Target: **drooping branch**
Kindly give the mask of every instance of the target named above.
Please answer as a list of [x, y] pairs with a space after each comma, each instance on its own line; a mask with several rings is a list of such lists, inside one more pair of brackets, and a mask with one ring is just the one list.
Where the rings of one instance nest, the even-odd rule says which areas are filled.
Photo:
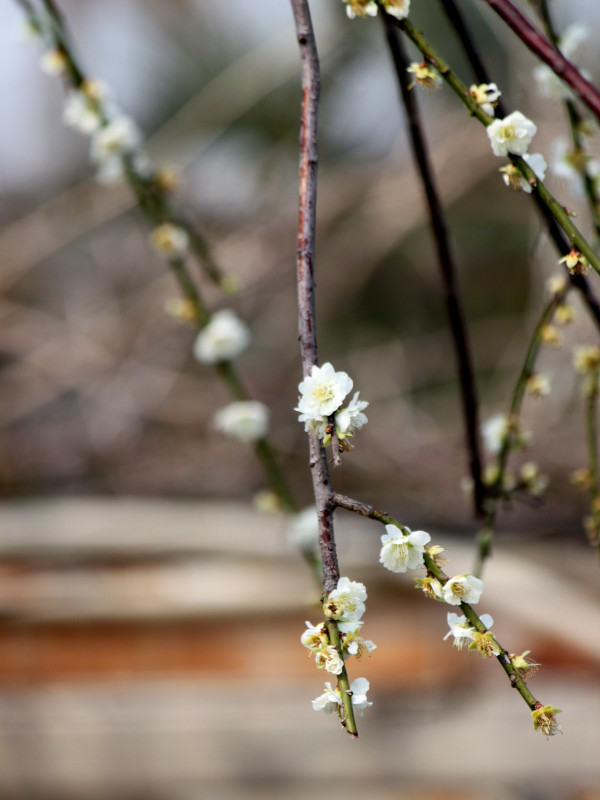
[[554, 71], [557, 76], [567, 84], [600, 121], [600, 93], [596, 87], [582, 75], [578, 69], [536, 29], [522, 13], [510, 0], [484, 0], [513, 31], [525, 45]]
[[437, 188], [434, 173], [430, 160], [416, 96], [410, 89], [407, 68], [409, 64], [403, 45], [390, 21], [390, 17], [382, 11], [382, 16], [387, 42], [392, 59], [402, 100], [407, 114], [408, 128], [414, 160], [425, 192], [431, 227], [433, 231], [444, 295], [444, 299], [453, 343], [460, 385], [463, 415], [471, 478], [473, 482], [474, 511], [477, 516], [484, 515], [484, 486], [482, 480], [482, 462], [479, 435], [479, 418], [478, 401], [467, 329], [463, 312], [458, 284], [457, 271], [444, 212]]
[[[318, 148], [318, 118], [320, 87], [320, 69], [315, 37], [307, 0], [291, 0], [292, 9], [300, 51], [302, 78], [302, 97], [299, 144], [299, 204], [296, 263], [297, 275], [299, 337], [303, 372], [306, 377], [318, 362], [315, 303], [314, 259], [316, 223]], [[310, 467], [319, 527], [319, 539], [323, 570], [323, 592], [325, 596], [336, 588], [340, 576], [334, 535], [332, 490], [325, 447], [315, 434], [309, 432]], [[348, 677], [345, 666], [337, 679], [342, 705], [342, 724], [351, 737], [357, 736]], [[337, 625], [333, 620], [327, 620], [330, 641], [339, 651], [340, 647]]]

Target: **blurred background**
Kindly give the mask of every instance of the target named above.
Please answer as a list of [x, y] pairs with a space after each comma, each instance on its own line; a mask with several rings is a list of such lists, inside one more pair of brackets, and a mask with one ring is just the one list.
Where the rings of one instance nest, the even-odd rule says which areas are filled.
[[[252, 499], [266, 486], [251, 449], [225, 440], [213, 429], [213, 414], [229, 400], [222, 385], [190, 355], [195, 332], [164, 313], [166, 301], [178, 294], [171, 276], [147, 244], [148, 229], [126, 186], [100, 187], [88, 162], [88, 141], [61, 125], [63, 88], [39, 70], [39, 46], [21, 40], [21, 17], [15, 2], [0, 7], [0, 91], [3, 101], [0, 154], [0, 792], [4, 797], [187, 799], [303, 796], [316, 790], [336, 800], [352, 788], [373, 797], [599, 798], [600, 784], [595, 756], [599, 713], [598, 564], [582, 529], [587, 500], [570, 483], [571, 472], [585, 463], [583, 404], [570, 348], [598, 340], [584, 313], [565, 332], [565, 346], [543, 351], [539, 366], [552, 380], [551, 396], [525, 402], [524, 420], [535, 436], [520, 461], [536, 460], [552, 483], [543, 504], [513, 506], [500, 516], [495, 558], [487, 569], [485, 611], [496, 616], [499, 641], [544, 663], [531, 688], [540, 699], [564, 708], [565, 735], [547, 743], [532, 731], [528, 711], [495, 666], [444, 644], [445, 610], [415, 594], [411, 582], [377, 569], [379, 527], [357, 519], [338, 521], [342, 571], [369, 586], [365, 634], [380, 647], [352, 669], [371, 680], [374, 705], [363, 718], [359, 742], [346, 741], [334, 719], [313, 713], [309, 701], [322, 692], [322, 680], [298, 643], [306, 616], [317, 622], [316, 591], [297, 553], [285, 542], [285, 520], [257, 512]], [[460, 482], [467, 472], [457, 388], [434, 254], [380, 23], [347, 20], [341, 2], [321, 0], [312, 3], [322, 65], [317, 299], [320, 357], [351, 373], [371, 419], [334, 477], [335, 489], [385, 509], [449, 547], [451, 571], [469, 570], [476, 524]], [[204, 287], [211, 308], [233, 306], [253, 331], [254, 345], [237, 363], [249, 391], [272, 410], [272, 441], [301, 505], [311, 503], [305, 436], [293, 413], [301, 371], [297, 341], [294, 279], [299, 91], [298, 55], [289, 4], [278, 0], [119, 0], [62, 0], [83, 68], [111, 85], [121, 105], [143, 127], [153, 161], [182, 168], [181, 201], [203, 231], [219, 264], [243, 285], [233, 300]], [[557, 260], [528, 198], [504, 188], [485, 133], [446, 90], [418, 95], [452, 232], [484, 418], [505, 409]], [[519, 109], [539, 125], [534, 149], [551, 161], [552, 142], [569, 134], [562, 107], [538, 96], [531, 74], [535, 61], [482, 3], [463, 1], [463, 8], [509, 110]], [[437, 1], [413, 0], [412, 17], [468, 84], [472, 78]], [[600, 75], [594, 31], [600, 29], [598, 3], [553, 2], [558, 28], [578, 20], [591, 31], [580, 61], [595, 79]], [[587, 208], [550, 172], [548, 184], [590, 232]]]

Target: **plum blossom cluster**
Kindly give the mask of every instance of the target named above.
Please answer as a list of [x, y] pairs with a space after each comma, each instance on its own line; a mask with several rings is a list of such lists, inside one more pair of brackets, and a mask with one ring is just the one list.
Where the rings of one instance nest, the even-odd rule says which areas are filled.
[[[544, 180], [547, 163], [541, 154], [529, 154], [528, 149], [538, 127], [518, 110], [501, 119], [496, 119], [487, 126], [487, 132], [494, 155], [500, 157], [505, 157], [511, 154], [521, 156], [535, 174], [540, 180]], [[512, 163], [499, 169], [507, 186], [511, 186], [515, 189], [530, 193], [535, 182], [531, 182], [522, 177], [521, 173]]]
[[[317, 668], [335, 675], [342, 673], [346, 659], [351, 656], [359, 658], [365, 653], [370, 654], [377, 646], [370, 640], [365, 640], [360, 634], [363, 623], [362, 617], [364, 613], [367, 594], [364, 584], [353, 581], [346, 577], [341, 577], [338, 581], [336, 589], [329, 593], [323, 604], [323, 612], [330, 625], [332, 620], [339, 634], [340, 644], [339, 648], [331, 641], [327, 622], [323, 621], [315, 625], [307, 621], [307, 627], [301, 637], [301, 643], [314, 655]], [[339, 688], [332, 689], [330, 684], [325, 684], [326, 689], [325, 693], [313, 701], [313, 708], [330, 713], [334, 710], [341, 711], [341, 703]], [[358, 711], [372, 704], [365, 699], [369, 684], [364, 677], [355, 680], [351, 686], [353, 704]]]
[[[342, 0], [345, 4], [347, 16], [351, 19], [359, 17], [373, 17], [377, 15], [378, 11], [378, 3], [373, 0]], [[410, 9], [410, 4], [411, 0], [382, 0], [381, 4], [387, 14], [398, 19], [403, 19], [407, 17]]]
[[298, 386], [300, 394], [297, 407], [293, 410], [300, 412], [298, 420], [305, 423], [305, 431], [316, 435], [327, 447], [335, 433], [340, 447], [346, 450], [350, 449], [348, 441], [356, 431], [362, 428], [368, 421], [363, 411], [368, 406], [368, 402], [359, 400], [359, 392], [355, 393], [349, 403], [343, 408], [344, 401], [353, 388], [353, 382], [346, 372], [336, 372], [331, 363], [326, 363], [321, 367], [313, 366], [309, 375]]

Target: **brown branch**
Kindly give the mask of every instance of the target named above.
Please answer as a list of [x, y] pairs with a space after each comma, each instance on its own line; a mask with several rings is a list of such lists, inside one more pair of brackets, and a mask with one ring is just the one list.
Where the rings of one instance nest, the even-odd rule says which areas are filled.
[[479, 435], [479, 422], [478, 401], [467, 331], [459, 293], [456, 265], [443, 208], [436, 185], [433, 169], [430, 160], [416, 97], [409, 87], [407, 68], [409, 64], [404, 47], [397, 35], [388, 15], [382, 9], [382, 16], [387, 42], [394, 66], [402, 100], [406, 111], [412, 151], [426, 196], [430, 220], [437, 252], [447, 314], [454, 347], [460, 385], [463, 415], [470, 472], [474, 489], [474, 508], [476, 516], [483, 516], [485, 490], [482, 479], [482, 462]]
[[[318, 114], [320, 87], [320, 71], [317, 47], [307, 0], [291, 0], [292, 9], [300, 51], [302, 74], [302, 100], [299, 145], [300, 160], [299, 169], [299, 209], [297, 242], [298, 323], [303, 373], [306, 377], [318, 362], [315, 305], [314, 261], [318, 151]], [[335, 508], [325, 447], [314, 434], [309, 433], [310, 467], [319, 527], [319, 540], [323, 571], [323, 592], [325, 596], [336, 588], [340, 576], [333, 527], [333, 513]], [[357, 732], [348, 677], [345, 666], [337, 679], [342, 706], [341, 717], [343, 726], [351, 737], [357, 737]], [[327, 625], [331, 642], [340, 650], [336, 621], [329, 620]]]
[[572, 88], [575, 93], [600, 121], [600, 93], [597, 88], [580, 73], [578, 69], [565, 58], [563, 54], [550, 43], [509, 0], [484, 0], [496, 12], [530, 50], [551, 68], [559, 78]]

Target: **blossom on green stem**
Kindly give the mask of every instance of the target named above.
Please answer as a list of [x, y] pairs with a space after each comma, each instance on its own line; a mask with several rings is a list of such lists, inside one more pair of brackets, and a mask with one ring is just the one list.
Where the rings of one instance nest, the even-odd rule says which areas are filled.
[[[532, 192], [533, 185], [521, 175], [520, 171], [511, 163], [500, 168], [499, 170], [503, 175], [503, 179], [506, 185], [518, 191], [522, 191], [528, 194]], [[538, 153], [523, 155], [523, 158], [540, 180], [544, 179], [547, 166], [546, 162], [542, 155]]]
[[347, 15], [351, 20], [357, 17], [376, 16], [378, 11], [378, 4], [373, 0], [344, 0]]
[[230, 361], [238, 356], [247, 349], [251, 340], [250, 332], [245, 323], [240, 320], [233, 310], [227, 309], [222, 309], [213, 314], [208, 324], [204, 326], [197, 336], [193, 348], [193, 353], [196, 359], [202, 363], [209, 364]]
[[[342, 705], [339, 686], [334, 689], [328, 681], [325, 685], [325, 692], [314, 700], [312, 702], [312, 706], [315, 711], [324, 711], [327, 715], [335, 711], [340, 714]], [[372, 702], [367, 701], [367, 693], [370, 687], [369, 681], [363, 677], [358, 677], [350, 685], [349, 690], [354, 710], [361, 714], [364, 709], [372, 705]]]
[[329, 645], [315, 652], [315, 657], [317, 668], [322, 669], [332, 674], [339, 675], [343, 671], [344, 663], [338, 652], [336, 647], [332, 645]]
[[169, 259], [180, 257], [185, 254], [189, 246], [189, 237], [186, 231], [181, 227], [170, 222], [166, 222], [153, 229], [150, 235], [150, 242], [152, 247], [161, 255]]
[[370, 640], [366, 640], [359, 635], [360, 630], [364, 624], [362, 620], [352, 622], [338, 623], [338, 629], [340, 633], [342, 644], [342, 650], [349, 655], [355, 655], [358, 659], [366, 652], [370, 654], [377, 646]]
[[531, 651], [527, 650], [520, 654], [509, 654], [513, 666], [522, 677], [534, 675], [540, 665], [539, 663], [531, 661], [528, 657]]
[[410, 569], [416, 569], [422, 566], [424, 562], [425, 545], [432, 539], [426, 531], [412, 531], [408, 528], [402, 529], [390, 524], [385, 526], [386, 534], [381, 536], [382, 547], [379, 560], [386, 569], [396, 573], [403, 573]]
[[482, 110], [490, 116], [494, 116], [498, 98], [501, 96], [501, 92], [495, 83], [488, 84], [484, 83], [479, 85], [471, 85], [469, 88], [469, 93]]
[[526, 393], [532, 397], [539, 398], [546, 396], [550, 394], [551, 388], [550, 382], [547, 376], [539, 373], [534, 373], [527, 379], [526, 386]]
[[439, 597], [449, 604], [454, 605], [459, 605], [463, 602], [474, 604], [479, 601], [483, 588], [483, 582], [478, 578], [469, 574], [465, 574], [451, 578], [439, 589], [433, 585], [433, 588], [436, 593], [440, 592]]
[[414, 79], [408, 87], [410, 90], [417, 84], [423, 88], [428, 92], [434, 91], [440, 88], [442, 84], [442, 80], [436, 70], [430, 67], [426, 61], [420, 63], [416, 62], [411, 63], [406, 72], [414, 74]]
[[216, 412], [214, 419], [214, 424], [216, 429], [232, 439], [241, 442], [255, 442], [265, 437], [268, 431], [270, 413], [267, 406], [257, 401], [235, 401]]
[[561, 712], [561, 709], [553, 707], [550, 705], [542, 706], [534, 709], [531, 713], [533, 720], [534, 730], [540, 730], [547, 738], [561, 732], [561, 726], [556, 722], [555, 715]]
[[574, 348], [573, 355], [573, 363], [576, 371], [584, 375], [592, 374], [600, 365], [600, 347], [596, 345], [581, 345]]
[[308, 620], [305, 623], [307, 627], [300, 639], [303, 646], [312, 651], [315, 652], [329, 645], [329, 638], [327, 633], [327, 629], [324, 622], [320, 622], [318, 625], [314, 626]]
[[522, 156], [526, 154], [530, 143], [537, 130], [537, 126], [519, 111], [515, 111], [503, 119], [494, 120], [486, 129], [495, 156], [506, 156], [510, 153]]
[[[482, 632], [474, 630], [472, 637], [473, 641], [469, 645], [468, 650], [477, 650], [483, 658], [489, 658], [500, 655], [501, 650], [491, 631]], [[486, 622], [481, 618], [487, 628], [494, 624], [489, 615], [483, 615], [488, 617], [490, 621]]]
[[558, 263], [564, 263], [571, 274], [577, 274], [586, 275], [589, 268], [589, 263], [586, 258], [577, 248], [573, 248], [569, 253], [561, 258]]
[[53, 77], [62, 76], [66, 72], [68, 65], [68, 58], [62, 50], [57, 49], [45, 52], [42, 56], [40, 62], [40, 66], [43, 72]]

